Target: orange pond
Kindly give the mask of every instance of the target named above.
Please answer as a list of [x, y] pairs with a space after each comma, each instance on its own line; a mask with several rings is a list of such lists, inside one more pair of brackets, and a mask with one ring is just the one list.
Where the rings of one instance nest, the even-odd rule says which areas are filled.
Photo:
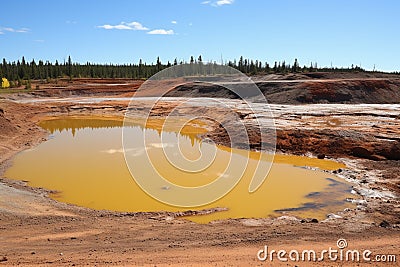
[[[133, 178], [126, 164], [122, 147], [122, 120], [115, 118], [99, 118], [70, 117], [66, 118], [54, 118], [42, 121], [39, 125], [51, 133], [49, 140], [34, 148], [22, 152], [15, 157], [12, 166], [5, 172], [8, 179], [25, 180], [32, 186], [45, 188], [58, 191], [50, 196], [59, 201], [100, 210], [129, 211], [179, 211], [225, 207], [229, 210], [200, 216], [191, 216], [186, 218], [199, 223], [206, 223], [214, 220], [230, 218], [260, 218], [285, 214], [323, 219], [328, 215], [352, 206], [345, 199], [351, 197], [351, 185], [329, 173], [307, 169], [303, 166], [317, 167], [326, 170], [332, 170], [345, 167], [344, 165], [333, 161], [297, 156], [275, 155], [273, 164], [265, 180], [255, 192], [248, 192], [256, 167], [271, 160], [271, 155], [224, 147], [201, 141], [196, 135], [205, 131], [203, 124], [194, 122], [182, 128], [172, 126], [161, 129], [164, 120], [154, 119], [145, 126], [138, 122], [129, 123], [127, 132], [132, 141], [129, 148], [125, 148], [127, 159], [133, 161], [131, 168], [137, 168], [143, 176], [147, 176], [145, 162], [148, 158], [152, 158], [152, 167], [167, 181], [186, 187], [201, 186], [220, 179], [235, 179], [239, 182], [230, 192], [223, 197], [211, 203], [195, 207], [178, 207], [162, 203], [145, 193]], [[189, 203], [195, 198], [182, 194], [170, 187], [161, 184], [155, 188], [157, 194], [171, 196], [171, 202], [185, 200]], [[175, 165], [185, 166], [186, 162], [198, 164], [201, 171], [193, 172], [187, 171]], [[232, 157], [236, 165], [228, 172], [226, 166]], [[213, 158], [207, 164], [198, 158]], [[144, 149], [142, 140], [145, 136], [146, 142]], [[183, 157], [174, 157], [179, 153]]]

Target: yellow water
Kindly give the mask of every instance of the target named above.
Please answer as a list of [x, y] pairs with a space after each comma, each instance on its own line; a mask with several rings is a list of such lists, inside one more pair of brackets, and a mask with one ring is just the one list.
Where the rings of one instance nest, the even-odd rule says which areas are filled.
[[[212, 203], [191, 209], [204, 209], [218, 207], [227, 207], [227, 211], [213, 213], [208, 215], [186, 217], [192, 221], [204, 223], [214, 220], [230, 218], [259, 218], [286, 214], [323, 219], [326, 214], [342, 210], [351, 205], [344, 200], [350, 196], [350, 185], [328, 173], [306, 169], [300, 166], [309, 166], [329, 170], [343, 168], [345, 165], [332, 161], [296, 156], [276, 155], [270, 172], [267, 178], [257, 191], [249, 193], [249, 185], [259, 162], [271, 160], [266, 154], [218, 146], [200, 141], [195, 135], [205, 131], [201, 122], [192, 122], [178, 133], [179, 129], [172, 126], [162, 129], [163, 143], [170, 144], [178, 144], [183, 155], [198, 168], [205, 162], [196, 161], [202, 155], [212, 157], [215, 151], [215, 158], [210, 165], [198, 172], [183, 171], [171, 165], [165, 156], [161, 144], [161, 126], [164, 120], [154, 119], [145, 124], [133, 123], [129, 126], [129, 136], [139, 142], [145, 135], [148, 155], [153, 159], [152, 163], [157, 172], [171, 182], [188, 187], [200, 186], [218, 180], [237, 179], [242, 172], [241, 168], [247, 164], [242, 177], [236, 186], [225, 196]], [[7, 170], [6, 177], [12, 179], [27, 180], [31, 186], [47, 188], [58, 192], [50, 196], [57, 200], [90, 208], [120, 211], [182, 211], [190, 208], [176, 207], [159, 202], [144, 192], [133, 179], [125, 163], [122, 145], [122, 120], [114, 118], [56, 118], [42, 121], [40, 126], [51, 132], [50, 139], [35, 148], [24, 151], [15, 157], [12, 167]], [[127, 153], [127, 160], [132, 160], [141, 171], [146, 155], [143, 150], [131, 148]], [[160, 185], [156, 186], [161, 194], [171, 195], [172, 201], [187, 198], [190, 204], [190, 197], [182, 195]], [[230, 156], [236, 161], [235, 167], [223, 175]], [[178, 146], [163, 147], [173, 155]]]

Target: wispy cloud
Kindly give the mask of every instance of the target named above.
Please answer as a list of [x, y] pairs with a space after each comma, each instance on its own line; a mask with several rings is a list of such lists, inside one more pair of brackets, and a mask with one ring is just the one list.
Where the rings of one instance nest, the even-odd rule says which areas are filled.
[[154, 29], [156, 30], [152, 30], [148, 32], [147, 33], [147, 34], [156, 35], [173, 35], [174, 33], [174, 31], [172, 30], [158, 29]]
[[16, 29], [9, 27], [0, 27], [0, 34], [5, 34], [5, 32], [22, 33], [26, 33], [30, 31], [28, 28], [22, 28]]
[[226, 5], [229, 5], [234, 3], [234, 0], [220, 0], [216, 1], [205, 1], [201, 2], [201, 4], [214, 6], [215, 7]]
[[219, 6], [233, 4], [234, 0], [220, 0], [215, 3], [218, 7]]
[[119, 23], [121, 24], [114, 25], [106, 24], [101, 26], [97, 26], [98, 28], [102, 28], [108, 30], [114, 30], [112, 29], [121, 30], [149, 30], [149, 29], [138, 22], [132, 22], [128, 23], [124, 22]]
[[33, 41], [40, 43], [46, 42], [42, 39], [37, 39]]
[[15, 32], [20, 33], [25, 33], [29, 32], [29, 29], [27, 28], [23, 28], [15, 30]]
[[[130, 30], [147, 31], [147, 34], [154, 35], [173, 35], [175, 34], [173, 30], [159, 29], [150, 29], [142, 25], [141, 23], [137, 22], [132, 22], [128, 23], [124, 22], [119, 23], [121, 24], [113, 25], [107, 24], [99, 26], [97, 26], [97, 28], [101, 28], [107, 30]], [[174, 20], [170, 22], [173, 24], [177, 24], [177, 21]]]

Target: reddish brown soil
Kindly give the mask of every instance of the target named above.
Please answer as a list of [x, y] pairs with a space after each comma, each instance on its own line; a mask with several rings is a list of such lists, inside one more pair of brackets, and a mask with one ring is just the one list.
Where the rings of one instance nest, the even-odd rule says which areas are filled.
[[[372, 104], [389, 103], [400, 103], [400, 79], [397, 75], [392, 78], [373, 78], [331, 79], [281, 80], [271, 80], [265, 81], [254, 78], [256, 84], [267, 99], [268, 103], [281, 104], [299, 104], [322, 103], [340, 103], [353, 104], [368, 103]], [[174, 90], [168, 93], [168, 96], [191, 97], [212, 97], [236, 99], [240, 97], [220, 85], [199, 83], [189, 83], [180, 85]], [[243, 89], [246, 90], [245, 84]]]
[[[257, 76], [252, 77], [253, 81], [257, 84], [269, 103], [288, 104], [323, 103], [400, 103], [400, 75], [377, 73], [309, 73], [305, 74], [297, 74]], [[108, 95], [131, 96], [143, 84], [144, 80], [117, 79], [81, 79], [67, 80], [61, 79], [48, 83], [44, 81], [35, 81], [31, 83], [34, 90], [27, 91], [27, 95], [43, 97], [52, 97]], [[235, 94], [221, 86], [208, 83], [187, 83], [182, 79], [156, 81], [159, 86], [147, 86], [146, 90], [140, 91], [140, 96], [158, 96], [168, 91], [168, 96], [189, 97], [204, 97], [237, 98]]]
[[[0, 265], [8, 266], [23, 265], [69, 265], [173, 265], [196, 266], [213, 265], [223, 266], [270, 265], [270, 262], [257, 262], [256, 253], [266, 245], [273, 249], [299, 250], [308, 249], [322, 250], [331, 247], [335, 248], [337, 239], [346, 238], [350, 249], [371, 250], [374, 254], [395, 254], [399, 260], [400, 242], [400, 202], [397, 197], [387, 201], [380, 199], [369, 199], [365, 209], [353, 209], [343, 214], [342, 218], [315, 223], [310, 220], [301, 221], [292, 219], [251, 219], [229, 220], [202, 225], [189, 222], [172, 213], [122, 213], [90, 210], [56, 202], [48, 198], [45, 190], [31, 188], [22, 183], [1, 179], [0, 184]], [[395, 159], [398, 147], [387, 146], [383, 141], [375, 142], [367, 136], [365, 140], [341, 136], [339, 129], [330, 131], [314, 129], [309, 131], [301, 130], [278, 130], [277, 148], [287, 153], [300, 153], [310, 152], [331, 157], [342, 157], [356, 161], [361, 173], [379, 173], [380, 180], [367, 182], [379, 189], [385, 188], [395, 193], [399, 191], [399, 161]], [[19, 104], [6, 100], [0, 100], [0, 174], [11, 163], [10, 159], [19, 151], [34, 146], [45, 139], [47, 134], [35, 124], [44, 116], [73, 115], [123, 115], [128, 103], [118, 101], [94, 104], [55, 103], [31, 104]], [[79, 80], [73, 86], [67, 85], [68, 89], [42, 88], [37, 95], [56, 97], [69, 94], [102, 95], [110, 89], [112, 95], [130, 95], [142, 81], [128, 81], [130, 86], [108, 86], [94, 89], [85, 87], [82, 83], [122, 83], [126, 81]], [[153, 115], [162, 116], [168, 113], [175, 103], [162, 103], [153, 111]], [[226, 143], [222, 130], [217, 127], [208, 134], [218, 143]], [[250, 144], [255, 150], [259, 144], [259, 132], [249, 127]], [[332, 266], [355, 266], [351, 263], [326, 261], [315, 265]], [[280, 262], [274, 260], [273, 265], [280, 266], [295, 265], [310, 266], [310, 263]], [[364, 262], [359, 266], [397, 266], [390, 263]], [[225, 115], [223, 111], [203, 109], [204, 113], [209, 112], [217, 117]], [[10, 95], [5, 98], [20, 98], [25, 96]], [[361, 147], [369, 152], [360, 149], [355, 151], [353, 147]], [[146, 104], [138, 102], [137, 107], [142, 107]], [[355, 180], [364, 179], [360, 174]], [[190, 112], [189, 108], [181, 112]]]

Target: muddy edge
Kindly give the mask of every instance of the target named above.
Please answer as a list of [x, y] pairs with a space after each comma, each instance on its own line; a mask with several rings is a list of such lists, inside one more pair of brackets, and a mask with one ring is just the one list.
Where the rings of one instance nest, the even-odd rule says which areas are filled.
[[[341, 216], [347, 217], [362, 213], [376, 223], [387, 221], [391, 225], [397, 225], [400, 220], [398, 213], [399, 205], [398, 197], [399, 189], [399, 182], [396, 176], [396, 170], [400, 170], [400, 164], [394, 160], [375, 160], [361, 159], [354, 156], [354, 147], [366, 147], [375, 141], [371, 140], [364, 140], [364, 146], [360, 141], [359, 137], [355, 140], [341, 137], [339, 130], [329, 132], [328, 134], [311, 130], [286, 130], [277, 128], [277, 149], [278, 153], [302, 154], [330, 158], [345, 163], [349, 169], [332, 171], [333, 173], [352, 183], [354, 188], [356, 209], [339, 212]], [[104, 104], [91, 104], [79, 105], [70, 103], [19, 104], [5, 100], [0, 102], [2, 125], [2, 132], [7, 134], [7, 138], [2, 138], [3, 141], [0, 148], [2, 149], [0, 170], [2, 174], [10, 165], [12, 156], [21, 151], [37, 145], [46, 139], [47, 133], [37, 126], [37, 122], [44, 117], [55, 116], [117, 116], [122, 119], [127, 106], [127, 102], [116, 102]], [[214, 124], [206, 136], [212, 138], [216, 143], [231, 146], [229, 139], [224, 130]], [[260, 147], [259, 129], [247, 122], [243, 115], [238, 111], [247, 127], [249, 137], [250, 147], [256, 150]], [[158, 105], [152, 112], [152, 116], [165, 116], [175, 107], [177, 103], [166, 102]], [[222, 121], [225, 113], [223, 109], [201, 111], [218, 118]], [[37, 192], [39, 189], [32, 189], [26, 186], [23, 182], [19, 182], [3, 179], [4, 183]], [[133, 105], [144, 107], [147, 103], [139, 102]], [[388, 145], [383, 142], [382, 146]], [[341, 146], [337, 146], [339, 142]]]
[[[225, 220], [202, 225], [175, 218], [186, 215], [165, 212], [153, 213], [125, 213], [105, 211], [96, 211], [58, 202], [48, 198], [48, 190], [26, 186], [24, 182], [12, 181], [2, 178], [0, 184], [2, 192], [6, 188], [35, 205], [25, 207], [26, 214], [0, 208], [2, 215], [0, 219], [1, 238], [0, 243], [0, 257], [5, 265], [55, 263], [59, 265], [84, 264], [152, 264], [156, 263], [173, 264], [194, 264], [202, 265], [211, 263], [234, 264], [256, 263], [254, 253], [266, 244], [279, 246], [283, 244], [304, 248], [311, 243], [318, 247], [333, 246], [339, 237], [345, 237], [356, 248], [372, 247], [375, 252], [398, 254], [400, 247], [398, 242], [400, 215], [398, 195], [399, 191], [399, 161], [386, 159], [369, 146], [368, 136], [361, 145], [370, 153], [357, 155], [352, 152], [351, 147], [340, 149], [340, 142], [344, 137], [338, 128], [325, 135], [319, 131], [308, 130], [282, 131], [278, 130], [278, 151], [290, 154], [320, 155], [346, 163], [349, 168], [337, 174], [353, 183], [355, 191], [359, 196], [354, 209], [339, 212], [322, 222], [316, 223], [310, 219], [302, 220], [285, 216], [278, 218]], [[128, 103], [118, 101], [93, 104], [58, 103], [26, 104], [18, 104], [6, 99], [11, 98], [15, 100], [27, 97], [12, 95], [0, 100], [0, 172], [2, 176], [6, 168], [10, 166], [12, 157], [21, 151], [33, 147], [46, 140], [48, 133], [37, 126], [37, 122], [47, 116], [123, 116]], [[219, 128], [215, 124], [208, 134], [216, 143], [227, 144]], [[173, 107], [174, 103], [164, 103], [152, 112], [154, 116], [165, 116]], [[257, 132], [252, 129], [253, 125], [248, 123], [249, 135], [252, 148], [257, 149]], [[337, 151], [328, 146], [329, 142], [314, 142], [315, 138], [336, 140]], [[36, 207], [46, 207], [31, 215], [27, 211]], [[223, 111], [213, 110], [212, 113], [223, 117]], [[312, 146], [295, 145], [307, 140]], [[364, 155], [368, 157], [372, 155], [380, 157], [373, 159], [366, 159]], [[350, 139], [344, 143], [351, 144], [352, 135], [345, 137]], [[146, 104], [138, 102], [137, 105], [142, 107]], [[212, 257], [208, 248], [213, 248]], [[239, 116], [244, 112], [238, 110]], [[76, 245], [76, 239], [81, 243]], [[395, 127], [399, 128], [395, 120]], [[153, 254], [156, 249], [159, 253]]]

